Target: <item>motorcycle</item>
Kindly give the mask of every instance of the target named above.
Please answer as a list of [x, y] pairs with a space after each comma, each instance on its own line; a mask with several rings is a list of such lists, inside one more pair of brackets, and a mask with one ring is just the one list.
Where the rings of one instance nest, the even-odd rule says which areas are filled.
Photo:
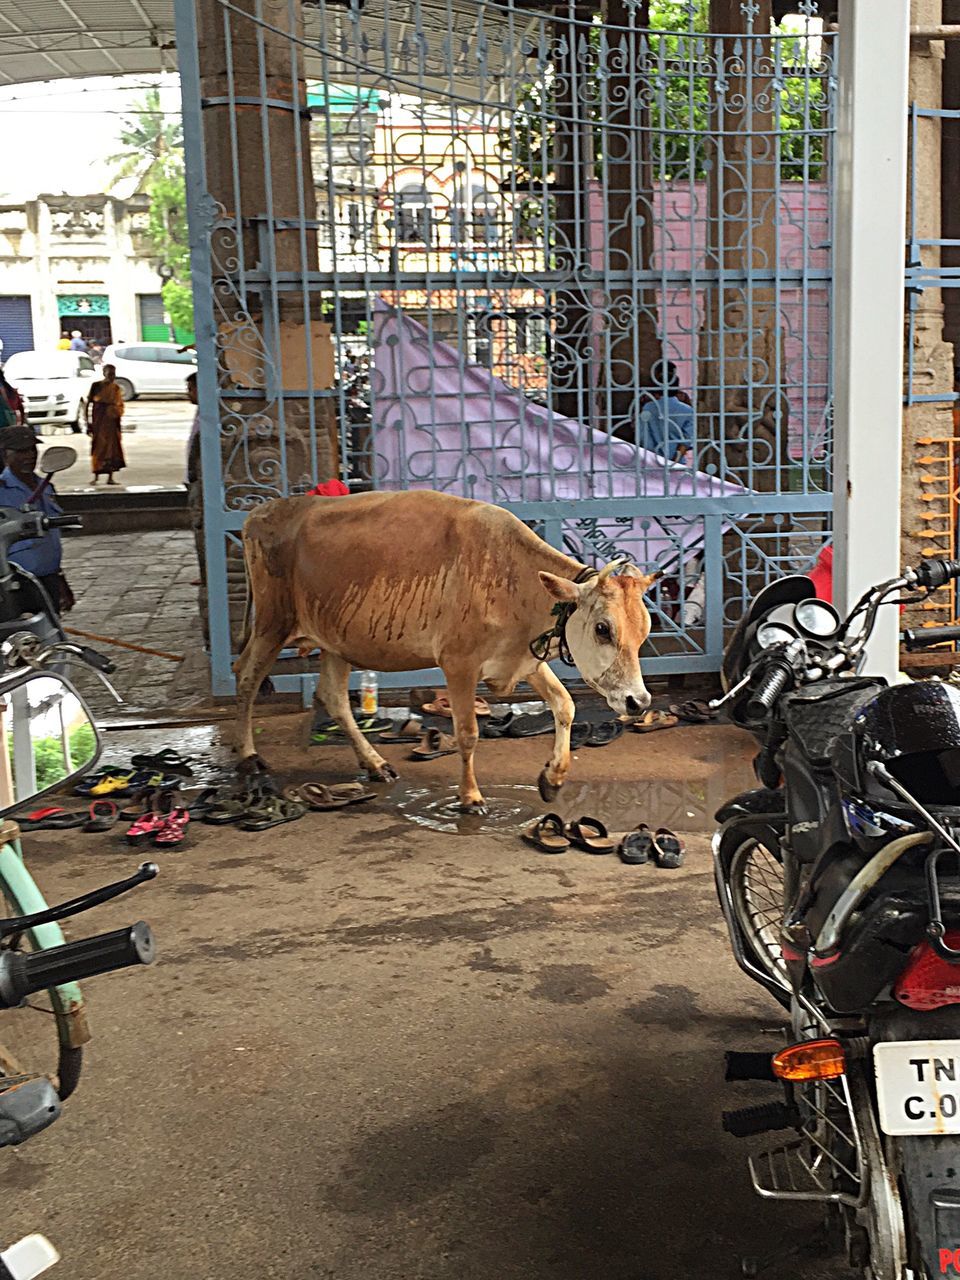
[[960, 576], [960, 562], [936, 560], [869, 589], [846, 618], [816, 596], [810, 578], [791, 575], [759, 592], [735, 630], [723, 659], [724, 696], [713, 704], [760, 741], [754, 768], [761, 786], [736, 797], [719, 809], [713, 847], [716, 886], [735, 958], [741, 968], [789, 1012], [788, 1043], [774, 1053], [727, 1053], [727, 1079], [762, 1081], [782, 1086], [782, 1099], [724, 1113], [724, 1129], [738, 1137], [793, 1131], [748, 1158], [752, 1184], [762, 1198], [821, 1203], [844, 1244], [849, 1264], [871, 1280], [903, 1280], [960, 1275], [960, 690], [938, 681], [897, 684], [863, 674], [866, 648], [880, 608], [918, 602]]
[[[80, 524], [74, 516], [49, 516], [34, 510], [0, 508], [0, 740], [5, 748], [0, 753], [0, 1147], [21, 1145], [54, 1122], [79, 1080], [83, 1046], [90, 1036], [79, 980], [124, 967], [152, 963], [155, 951], [152, 933], [145, 922], [67, 943], [59, 924], [155, 878], [157, 865], [145, 862], [132, 876], [49, 908], [24, 862], [18, 824], [9, 815], [26, 803], [81, 778], [98, 760], [102, 743], [93, 717], [68, 674], [77, 661], [95, 672], [108, 687], [112, 664], [95, 650], [69, 642], [43, 585], [7, 558], [10, 546], [26, 538], [40, 536], [49, 528]], [[34, 1234], [0, 1250], [0, 1278], [31, 1280], [58, 1262], [57, 1251], [44, 1236]], [[44, 453], [44, 464], [59, 463], [52, 470], [61, 470], [74, 450], [60, 446]]]

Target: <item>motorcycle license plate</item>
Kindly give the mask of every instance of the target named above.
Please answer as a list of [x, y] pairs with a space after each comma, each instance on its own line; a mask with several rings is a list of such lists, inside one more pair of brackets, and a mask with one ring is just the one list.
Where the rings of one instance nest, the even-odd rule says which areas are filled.
[[881, 1130], [890, 1136], [960, 1134], [960, 1040], [938, 1040], [934, 1041], [885, 1042], [874, 1045], [874, 1059]]

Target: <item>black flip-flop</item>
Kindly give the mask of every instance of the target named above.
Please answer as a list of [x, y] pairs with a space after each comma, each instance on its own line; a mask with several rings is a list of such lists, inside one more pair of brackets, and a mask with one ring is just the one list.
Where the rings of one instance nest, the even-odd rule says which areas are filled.
[[671, 830], [665, 828], [659, 828], [653, 838], [652, 846], [657, 866], [666, 869], [678, 869], [683, 863], [685, 845]]
[[61, 808], [48, 809], [35, 811], [37, 816], [16, 817], [12, 819], [24, 830], [32, 831], [43, 830], [64, 830], [80, 828], [87, 820], [88, 815], [84, 812], [69, 811]]
[[522, 715], [514, 717], [507, 729], [504, 736], [515, 738], [540, 735], [553, 732], [555, 728], [555, 720], [552, 712], [547, 711], [542, 713]]
[[576, 750], [586, 744], [591, 734], [593, 727], [591, 723], [586, 721], [574, 721], [571, 726], [570, 739], [570, 746], [571, 750]]
[[188, 759], [184, 757], [176, 750], [168, 747], [154, 753], [140, 753], [131, 757], [131, 764], [132, 768], [146, 769], [189, 777], [194, 776]]
[[630, 865], [641, 865], [648, 862], [653, 852], [653, 835], [647, 824], [641, 822], [633, 831], [626, 833], [619, 845], [618, 852], [621, 861]]
[[502, 716], [485, 718], [479, 722], [479, 732], [481, 737], [491, 739], [500, 738], [506, 735], [515, 718], [513, 711], [508, 711]]
[[570, 841], [564, 833], [564, 823], [558, 814], [550, 812], [541, 816], [530, 826], [520, 832], [523, 839], [544, 853], [551, 854], [561, 854], [570, 848]]
[[590, 747], [600, 747], [608, 745], [622, 735], [624, 727], [620, 721], [606, 721], [592, 726], [590, 734], [583, 745]]
[[604, 855], [614, 852], [615, 843], [610, 837], [604, 824], [598, 820], [584, 815], [579, 820], [568, 822], [564, 827], [564, 834], [577, 848], [594, 855]]

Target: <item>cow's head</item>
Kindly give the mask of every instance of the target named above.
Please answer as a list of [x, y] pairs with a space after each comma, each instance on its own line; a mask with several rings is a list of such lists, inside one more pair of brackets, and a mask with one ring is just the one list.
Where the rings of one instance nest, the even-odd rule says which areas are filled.
[[555, 600], [573, 607], [566, 621], [566, 637], [571, 656], [587, 684], [605, 697], [611, 708], [619, 714], [638, 715], [650, 705], [651, 697], [645, 686], [640, 668], [639, 653], [652, 627], [643, 595], [659, 574], [645, 575], [634, 565], [619, 566], [614, 564], [606, 567], [582, 584], [543, 571], [539, 575], [545, 589]]

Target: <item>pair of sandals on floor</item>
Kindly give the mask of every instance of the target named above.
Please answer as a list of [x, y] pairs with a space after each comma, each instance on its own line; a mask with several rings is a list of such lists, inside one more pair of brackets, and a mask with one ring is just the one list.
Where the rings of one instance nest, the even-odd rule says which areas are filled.
[[675, 833], [664, 826], [653, 832], [646, 823], [640, 823], [630, 832], [611, 836], [604, 824], [597, 819], [586, 816], [574, 821], [565, 822], [556, 812], [543, 815], [522, 832], [522, 838], [545, 854], [561, 854], [572, 846], [594, 855], [603, 855], [617, 852], [622, 862], [631, 865], [641, 865], [651, 861], [663, 869], [677, 869], [683, 864], [685, 845]]

